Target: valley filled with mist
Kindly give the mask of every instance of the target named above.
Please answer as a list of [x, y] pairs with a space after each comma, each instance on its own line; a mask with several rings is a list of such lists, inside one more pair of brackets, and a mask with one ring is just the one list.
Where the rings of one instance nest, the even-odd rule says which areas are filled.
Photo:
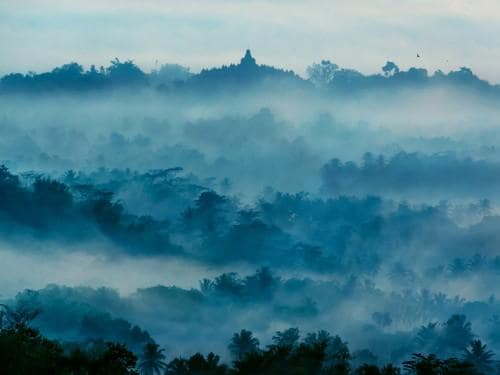
[[310, 65], [305, 78], [285, 69], [262, 65], [247, 51], [239, 62], [194, 73], [187, 67], [169, 63], [147, 73], [131, 61], [112, 60], [108, 67], [87, 67], [72, 62], [44, 73], [11, 73], [0, 79], [0, 298], [4, 311], [37, 311], [29, 323], [47, 338], [84, 347], [102, 340], [122, 343], [140, 358], [148, 342], [165, 349], [166, 361], [215, 352], [227, 366], [244, 357], [229, 343], [234, 334], [246, 330], [259, 339], [260, 347], [316, 342], [323, 329], [331, 334], [325, 345], [349, 346], [349, 366], [401, 364], [416, 353], [460, 358], [474, 339], [500, 355], [500, 106], [500, 86], [484, 81], [467, 68], [447, 72], [429, 72], [421, 68], [400, 69], [393, 61], [385, 63], [378, 74], [366, 75], [326, 60]]

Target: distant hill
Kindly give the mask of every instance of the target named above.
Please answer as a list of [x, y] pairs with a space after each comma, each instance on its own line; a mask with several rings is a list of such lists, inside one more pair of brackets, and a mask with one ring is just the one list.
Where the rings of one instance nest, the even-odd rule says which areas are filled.
[[258, 65], [250, 50], [246, 51], [239, 63], [210, 69], [204, 69], [198, 74], [191, 73], [188, 68], [173, 64], [165, 64], [161, 69], [146, 73], [130, 60], [122, 62], [115, 58], [107, 68], [91, 66], [86, 72], [80, 64], [73, 62], [56, 68], [51, 71], [39, 74], [31, 72], [27, 74], [13, 73], [6, 75], [0, 79], [0, 94], [25, 93], [33, 94], [52, 92], [85, 92], [98, 90], [151, 88], [170, 93], [180, 92], [199, 93], [246, 90], [252, 88], [281, 91], [291, 89], [304, 90], [319, 89], [322, 93], [343, 94], [380, 90], [419, 89], [423, 88], [444, 87], [459, 91], [473, 91], [482, 95], [500, 95], [500, 87], [479, 78], [469, 69], [464, 67], [446, 74], [439, 70], [430, 75], [426, 69], [412, 67], [406, 71], [401, 71], [395, 63], [387, 61], [380, 74], [365, 75], [353, 69], [340, 68], [335, 64], [327, 60], [311, 65], [308, 69], [309, 79], [302, 78], [290, 70], [285, 70], [266, 65]]
[[299, 88], [310, 88], [311, 84], [297, 75], [292, 71], [288, 71], [265, 65], [258, 65], [250, 50], [247, 50], [244, 56], [237, 65], [233, 64], [211, 69], [205, 69], [184, 83], [186, 86], [192, 89], [223, 89], [227, 88], [236, 89], [240, 87], [249, 87], [261, 84], [266, 84], [270, 86], [277, 83], [292, 86]]

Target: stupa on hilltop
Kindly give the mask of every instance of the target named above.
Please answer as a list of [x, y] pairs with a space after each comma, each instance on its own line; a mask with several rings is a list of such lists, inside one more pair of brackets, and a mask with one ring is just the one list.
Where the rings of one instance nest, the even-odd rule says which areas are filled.
[[254, 57], [252, 55], [250, 49], [247, 49], [244, 56], [240, 61], [240, 65], [248, 67], [252, 66], [256, 66], [256, 61]]

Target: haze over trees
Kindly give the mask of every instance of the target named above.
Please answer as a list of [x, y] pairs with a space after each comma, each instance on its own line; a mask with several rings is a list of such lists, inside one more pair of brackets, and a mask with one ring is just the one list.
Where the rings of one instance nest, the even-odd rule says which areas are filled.
[[377, 74], [367, 75], [324, 59], [312, 64], [303, 77], [291, 71], [263, 64], [247, 50], [239, 62], [195, 72], [170, 62], [146, 73], [132, 60], [111, 60], [109, 67], [85, 67], [73, 62], [44, 73], [10, 73], [0, 79], [0, 259], [0, 360], [6, 373], [95, 374], [410, 374], [494, 374], [499, 372], [500, 334], [500, 305], [497, 286], [500, 281], [499, 182], [500, 175], [498, 86], [477, 77], [470, 69], [430, 73], [419, 67], [404, 69], [389, 60]]
[[76, 62], [71, 62], [44, 73], [29, 72], [28, 74], [16, 73], [6, 74], [0, 81], [0, 92], [6, 94], [19, 92], [30, 93], [38, 93], [54, 91], [84, 92], [90, 90], [98, 90], [148, 87], [164, 90], [185, 90], [203, 92], [207, 90], [227, 90], [250, 89], [252, 85], [265, 83], [270, 90], [277, 85], [285, 85], [290, 88], [308, 90], [313, 87], [334, 92], [356, 92], [364, 90], [384, 89], [388, 90], [417, 87], [451, 86], [460, 89], [471, 89], [487, 95], [498, 95], [498, 88], [479, 78], [469, 68], [464, 67], [446, 74], [439, 70], [430, 75], [426, 69], [412, 67], [406, 71], [401, 70], [395, 62], [387, 61], [381, 69], [382, 74], [365, 75], [353, 69], [342, 68], [329, 60], [322, 60], [318, 63], [311, 64], [307, 69], [307, 79], [300, 77], [292, 71], [257, 64], [249, 49], [238, 64], [232, 64], [218, 68], [202, 69], [200, 73], [191, 73], [189, 68], [177, 64], [167, 63], [149, 73], [144, 72], [131, 60], [121, 61], [117, 58], [111, 60], [108, 67], [97, 67], [92, 64], [88, 70]]

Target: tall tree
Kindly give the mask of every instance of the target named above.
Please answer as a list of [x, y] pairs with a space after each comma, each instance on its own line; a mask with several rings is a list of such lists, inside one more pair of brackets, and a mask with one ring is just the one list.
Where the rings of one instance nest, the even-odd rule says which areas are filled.
[[472, 332], [471, 323], [467, 321], [465, 315], [461, 315], [455, 314], [450, 317], [444, 325], [442, 340], [442, 346], [449, 351], [448, 355], [456, 355], [460, 352], [464, 350], [474, 337], [474, 335]]
[[298, 343], [300, 337], [300, 333], [298, 328], [289, 328], [284, 331], [277, 331], [275, 335], [272, 338], [274, 345], [279, 346], [291, 347], [295, 347]]
[[493, 359], [494, 353], [487, 349], [486, 345], [482, 344], [481, 340], [473, 340], [468, 348], [465, 349], [464, 359], [474, 365], [474, 366], [480, 373], [485, 374], [489, 374], [493, 372]]
[[145, 345], [141, 360], [138, 366], [140, 370], [142, 375], [160, 375], [167, 368], [167, 364], [164, 361], [166, 357], [163, 353], [165, 349], [160, 349], [159, 345], [153, 342], [150, 342]]
[[242, 360], [246, 354], [259, 351], [259, 340], [253, 336], [252, 332], [247, 330], [242, 329], [239, 333], [235, 333], [232, 338], [228, 347], [229, 351], [235, 360]]
[[332, 373], [340, 375], [346, 375], [350, 373], [350, 365], [351, 355], [348, 347], [348, 343], [344, 341], [337, 335], [330, 340], [326, 349], [326, 359], [324, 363], [325, 371], [326, 369], [328, 373]]

